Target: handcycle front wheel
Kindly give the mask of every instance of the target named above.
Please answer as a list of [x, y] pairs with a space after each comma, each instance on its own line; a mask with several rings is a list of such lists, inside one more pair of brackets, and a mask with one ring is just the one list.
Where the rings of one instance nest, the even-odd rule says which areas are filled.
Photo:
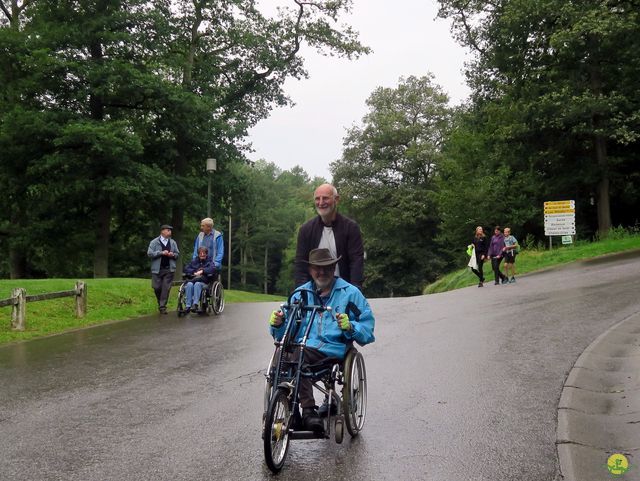
[[270, 401], [265, 420], [263, 442], [264, 440], [264, 451], [266, 464], [272, 472], [277, 473], [281, 470], [286, 458], [290, 441], [289, 436], [289, 432], [292, 420], [292, 415], [288, 390], [284, 388], [278, 388]]
[[363, 429], [366, 415], [367, 395], [367, 387], [366, 372], [363, 355], [352, 348], [347, 354], [344, 364], [344, 375], [343, 398], [342, 400], [346, 426], [349, 433], [353, 438]]

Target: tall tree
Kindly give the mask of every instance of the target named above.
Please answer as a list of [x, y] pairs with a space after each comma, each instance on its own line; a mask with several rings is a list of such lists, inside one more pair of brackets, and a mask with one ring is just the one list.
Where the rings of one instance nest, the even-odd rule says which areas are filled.
[[[253, 0], [183, 1], [173, 0], [45, 0], [31, 1], [3, 0], [0, 28], [3, 72], [3, 103], [0, 107], [0, 144], [15, 156], [0, 159], [1, 182], [7, 179], [7, 207], [0, 215], [0, 242], [7, 242], [11, 250], [11, 274], [18, 277], [26, 274], [26, 260], [49, 273], [61, 268], [57, 258], [45, 255], [55, 246], [43, 245], [50, 239], [64, 239], [67, 248], [78, 253], [92, 252], [94, 276], [109, 275], [109, 251], [115, 248], [129, 260], [132, 252], [121, 250], [132, 243], [127, 228], [143, 235], [137, 224], [171, 217], [180, 240], [185, 211], [200, 218], [206, 189], [205, 158], [217, 157], [220, 173], [215, 180], [226, 178], [230, 165], [243, 157], [239, 149], [248, 127], [267, 115], [271, 107], [289, 102], [282, 88], [285, 78], [305, 76], [299, 49], [303, 41], [325, 53], [353, 57], [368, 51], [357, 40], [356, 33], [339, 22], [340, 16], [350, 8], [350, 0], [311, 2], [295, 0], [274, 19], [261, 14]], [[30, 229], [34, 217], [42, 219], [38, 238]], [[74, 233], [60, 235], [54, 228], [62, 225]]]
[[[612, 177], [614, 196], [620, 195], [625, 182], [620, 176], [628, 162], [633, 162], [631, 153], [638, 143], [640, 103], [637, 78], [640, 71], [640, 19], [636, 3], [630, 1], [568, 2], [557, 0], [501, 0], [497, 2], [449, 0], [440, 0], [440, 16], [453, 19], [455, 31], [460, 42], [474, 50], [477, 54], [468, 71], [477, 108], [494, 110], [496, 141], [516, 149], [524, 146], [544, 182], [538, 187], [554, 199], [578, 192], [585, 198], [595, 197], [597, 205], [597, 226], [600, 235], [606, 235], [611, 224]], [[502, 156], [502, 164], [509, 166], [511, 159]]]
[[[357, 41], [357, 37], [352, 28], [338, 24], [341, 15], [350, 10], [351, 0], [309, 2], [301, 0], [292, 0], [290, 5], [280, 9], [278, 17], [272, 18], [263, 14], [252, 0], [195, 0], [189, 3], [180, 1], [172, 2], [172, 11], [177, 13], [172, 18], [173, 33], [167, 50], [173, 78], [179, 81], [181, 87], [180, 104], [167, 111], [170, 116], [177, 116], [171, 123], [175, 140], [174, 175], [180, 179], [185, 178], [195, 162], [202, 166], [207, 155], [229, 160], [225, 152], [229, 144], [246, 135], [247, 129], [266, 116], [274, 105], [286, 105], [288, 100], [282, 88], [286, 77], [300, 78], [305, 75], [302, 58], [299, 54], [300, 46], [305, 42], [322, 52], [340, 56], [356, 57], [369, 51]], [[179, 241], [183, 222], [185, 205], [179, 202], [173, 208], [172, 221]], [[194, 114], [202, 120], [201, 128], [192, 128]]]
[[334, 180], [347, 207], [360, 223], [367, 253], [365, 288], [369, 294], [402, 295], [418, 293], [424, 281], [433, 280], [442, 267], [437, 255], [435, 239], [438, 223], [437, 208], [434, 201], [435, 179], [444, 139], [449, 128], [451, 111], [448, 105], [448, 97], [432, 80], [432, 76], [402, 78], [396, 88], [377, 88], [367, 100], [369, 111], [363, 119], [362, 126], [350, 128], [345, 139], [342, 158], [332, 165]]

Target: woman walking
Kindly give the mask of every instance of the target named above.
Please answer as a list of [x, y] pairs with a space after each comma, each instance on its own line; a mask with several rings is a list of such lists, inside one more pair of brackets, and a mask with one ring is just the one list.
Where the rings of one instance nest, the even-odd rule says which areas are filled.
[[499, 285], [501, 280], [503, 284], [506, 284], [508, 280], [506, 276], [500, 271], [500, 264], [503, 258], [503, 250], [505, 246], [504, 237], [500, 226], [496, 226], [494, 230], [494, 234], [491, 239], [488, 251], [488, 255], [491, 260], [492, 266], [495, 276], [495, 285]]
[[477, 226], [475, 231], [475, 235], [472, 242], [474, 247], [477, 265], [477, 269], [471, 268], [472, 272], [479, 278], [479, 282], [478, 287], [483, 287], [483, 283], [485, 279], [483, 273], [483, 263], [487, 257], [487, 253], [488, 247], [486, 237], [481, 226]]

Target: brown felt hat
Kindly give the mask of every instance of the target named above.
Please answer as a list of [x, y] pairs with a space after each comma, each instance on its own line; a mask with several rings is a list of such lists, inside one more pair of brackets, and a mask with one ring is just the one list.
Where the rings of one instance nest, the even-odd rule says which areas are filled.
[[317, 248], [310, 251], [309, 256], [309, 261], [304, 261], [311, 265], [320, 266], [328, 266], [336, 264], [342, 257], [334, 258], [328, 249], [324, 248]]

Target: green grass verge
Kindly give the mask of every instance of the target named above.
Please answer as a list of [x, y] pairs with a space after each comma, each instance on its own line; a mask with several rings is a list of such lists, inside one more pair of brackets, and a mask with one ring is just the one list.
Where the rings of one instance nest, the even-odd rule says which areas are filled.
[[[522, 274], [539, 270], [558, 265], [566, 264], [577, 260], [586, 259], [608, 254], [626, 251], [640, 248], [640, 234], [622, 234], [618, 233], [607, 239], [595, 242], [579, 241], [574, 244], [560, 247], [554, 246], [553, 250], [537, 249], [530, 249], [522, 250], [516, 261], [517, 274]], [[435, 282], [425, 287], [424, 294], [429, 294], [448, 291], [477, 284], [478, 279], [468, 267], [447, 274]], [[490, 263], [486, 262], [484, 266], [485, 278], [489, 281], [493, 282], [493, 274]]]
[[[11, 326], [11, 307], [0, 307], [0, 345], [13, 342], [60, 333], [65, 331], [98, 324], [149, 315], [157, 312], [157, 305], [149, 279], [111, 278], [107, 279], [85, 279], [87, 287], [87, 316], [82, 319], [75, 319], [75, 301], [73, 297], [27, 303], [26, 314], [26, 330], [22, 332], [12, 331]], [[0, 280], [0, 299], [10, 298], [13, 288], [20, 287], [25, 288], [28, 295], [70, 290], [75, 286], [76, 279], [26, 279], [24, 280]], [[282, 301], [284, 297], [230, 290], [225, 290], [225, 303], [273, 301]], [[175, 309], [177, 301], [177, 288], [173, 287], [168, 309]]]

